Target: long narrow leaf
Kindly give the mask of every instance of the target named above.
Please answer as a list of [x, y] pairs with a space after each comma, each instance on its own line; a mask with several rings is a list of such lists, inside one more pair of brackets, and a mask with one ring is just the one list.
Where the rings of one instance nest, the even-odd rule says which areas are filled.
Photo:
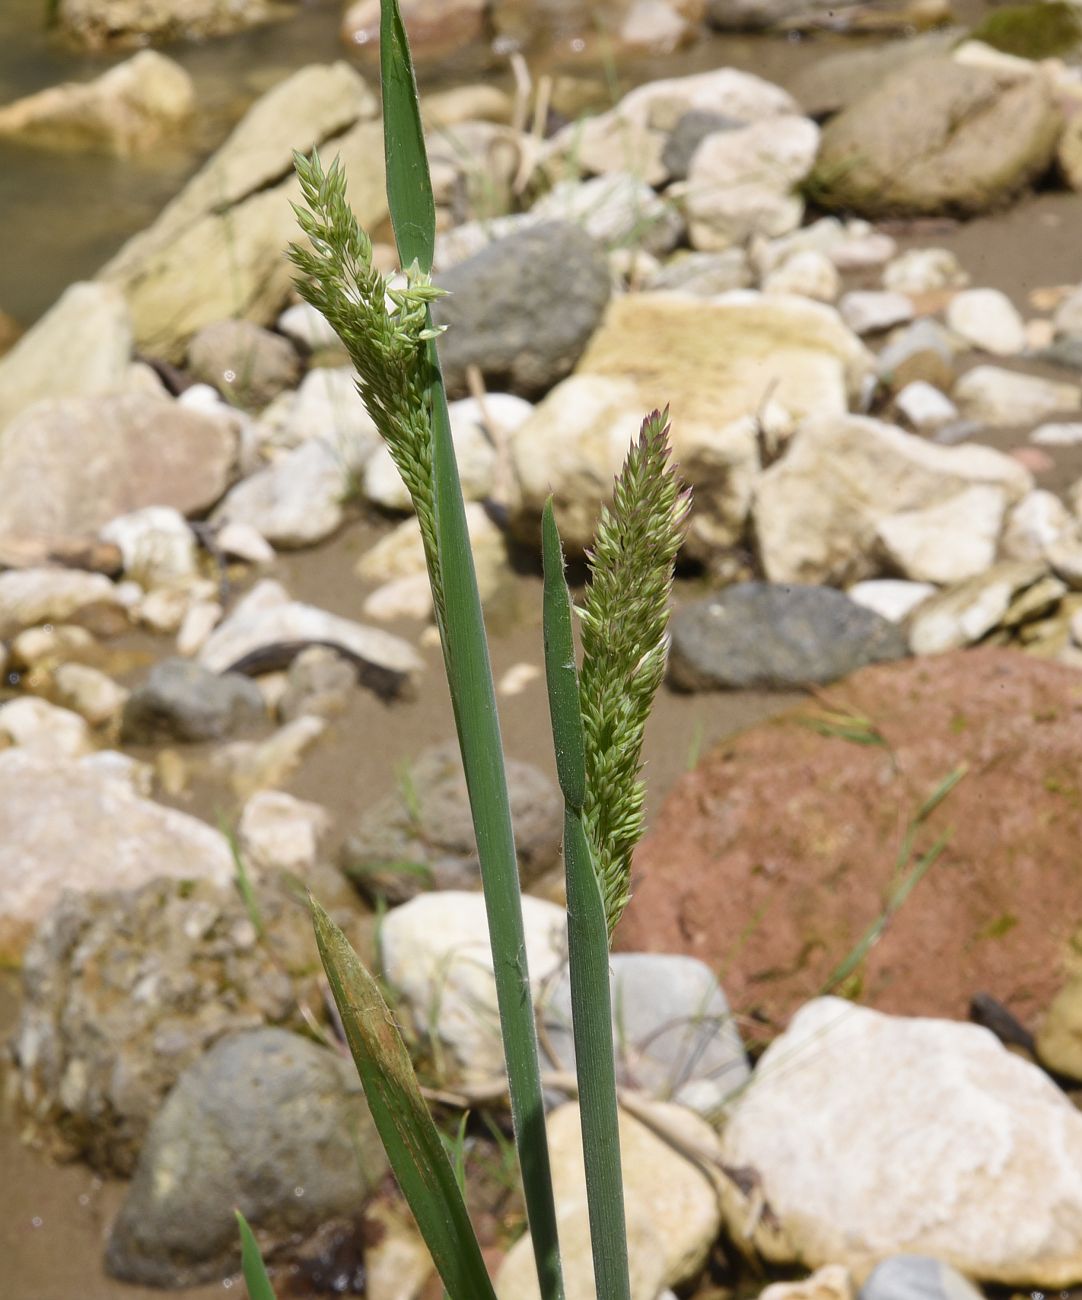
[[420, 271], [431, 272], [435, 237], [435, 204], [423, 134], [418, 93], [409, 45], [397, 0], [382, 0], [380, 36], [381, 85], [385, 132], [386, 182], [390, 213], [402, 266], [407, 267], [416, 261]]
[[[437, 601], [437, 616], [475, 830], [488, 921], [515, 1136], [542, 1300], [562, 1300], [563, 1293], [534, 1018], [527, 963], [517, 863], [493, 680], [442, 376], [434, 339], [427, 342], [430, 375], [428, 398], [432, 429], [432, 469], [438, 565], [443, 611]], [[435, 241], [435, 211], [412, 62], [397, 0], [382, 0], [381, 57], [389, 205], [401, 262], [430, 271]]]
[[542, 528], [544, 571], [544, 636], [546, 671], [558, 775], [565, 799], [564, 849], [567, 897], [569, 969], [583, 1149], [597, 1300], [630, 1300], [608, 961], [608, 925], [596, 867], [583, 819], [585, 792], [585, 744], [572, 629], [570, 596], [566, 582], [562, 552], [550, 498], [544, 509]]
[[276, 1300], [275, 1294], [266, 1271], [258, 1244], [243, 1214], [237, 1209], [236, 1214], [241, 1241], [242, 1255], [242, 1268], [250, 1300]]
[[377, 985], [339, 929], [320, 906], [313, 902], [312, 912], [318, 946], [370, 1110], [394, 1172], [451, 1300], [496, 1300], [455, 1174], [440, 1136], [420, 1092], [407, 1049]]

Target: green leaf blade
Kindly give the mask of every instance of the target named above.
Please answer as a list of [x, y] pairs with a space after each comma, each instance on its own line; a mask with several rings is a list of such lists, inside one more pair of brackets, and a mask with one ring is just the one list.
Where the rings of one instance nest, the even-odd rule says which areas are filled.
[[431, 272], [435, 239], [435, 205], [421, 120], [419, 100], [412, 58], [398, 0], [381, 0], [380, 57], [387, 186], [389, 208], [402, 268], [416, 263], [422, 272]]
[[439, 1133], [420, 1092], [407, 1049], [375, 981], [359, 960], [345, 936], [316, 902], [311, 903], [317, 943], [371, 1113], [395, 1174], [451, 1300], [496, 1300], [462, 1195]]
[[242, 1269], [250, 1300], [276, 1300], [275, 1294], [266, 1271], [258, 1244], [245, 1217], [240, 1211], [235, 1210], [241, 1242], [242, 1256]]

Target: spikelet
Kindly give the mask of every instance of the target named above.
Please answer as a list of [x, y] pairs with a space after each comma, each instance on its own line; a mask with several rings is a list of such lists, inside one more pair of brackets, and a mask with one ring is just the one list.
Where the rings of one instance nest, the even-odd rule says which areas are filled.
[[445, 612], [435, 528], [430, 387], [433, 378], [427, 342], [436, 334], [429, 324], [428, 307], [442, 292], [414, 267], [408, 269], [405, 289], [389, 290], [386, 277], [372, 265], [372, 241], [359, 226], [348, 203], [344, 173], [337, 159], [325, 173], [316, 152], [310, 158], [294, 155], [304, 203], [293, 207], [311, 247], [290, 244], [288, 255], [299, 273], [295, 283], [303, 299], [323, 314], [339, 336], [355, 367], [358, 390], [406, 485], [418, 519], [431, 580], [437, 618], [442, 624]]
[[586, 747], [586, 795], [583, 817], [595, 855], [610, 937], [630, 896], [631, 854], [644, 829], [644, 785], [639, 778], [644, 730], [654, 696], [664, 677], [668, 645], [667, 625], [674, 566], [690, 504], [690, 493], [681, 488], [670, 462], [668, 409], [648, 415], [616, 481], [612, 504], [602, 511], [589, 561], [590, 575], [580, 612], [583, 659], [579, 689]]

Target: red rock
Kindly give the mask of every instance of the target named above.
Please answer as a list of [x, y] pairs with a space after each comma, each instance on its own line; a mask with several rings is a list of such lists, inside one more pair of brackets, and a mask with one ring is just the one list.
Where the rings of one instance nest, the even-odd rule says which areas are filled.
[[[1029, 1024], [1062, 983], [1064, 960], [1082, 912], [1082, 678], [1075, 670], [1008, 650], [987, 648], [867, 668], [792, 711], [721, 744], [675, 786], [635, 861], [633, 900], [617, 932], [617, 946], [629, 950], [683, 952], [716, 968], [737, 1015], [761, 1018], [774, 1032], [803, 1001], [823, 991], [830, 975], [882, 912], [900, 877], [895, 866], [906, 825], [933, 789], [963, 760], [969, 772], [915, 836], [917, 856], [949, 830], [952, 838], [862, 963], [848, 991], [869, 1005], [895, 1013], [965, 1018], [971, 995], [988, 992]], [[827, 708], [871, 719], [891, 749], [824, 735], [807, 724]]]

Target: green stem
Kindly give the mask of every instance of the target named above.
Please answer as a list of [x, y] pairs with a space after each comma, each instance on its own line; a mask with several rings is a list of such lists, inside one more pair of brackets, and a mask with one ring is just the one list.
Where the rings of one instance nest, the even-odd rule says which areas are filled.
[[475, 830], [490, 937], [516, 1144], [542, 1300], [561, 1300], [563, 1289], [536, 1034], [526, 951], [517, 860], [498, 714], [484, 623], [451, 433], [445, 393], [434, 345], [429, 344], [434, 374], [431, 388], [436, 527], [446, 610], [441, 632], [453, 706]]

